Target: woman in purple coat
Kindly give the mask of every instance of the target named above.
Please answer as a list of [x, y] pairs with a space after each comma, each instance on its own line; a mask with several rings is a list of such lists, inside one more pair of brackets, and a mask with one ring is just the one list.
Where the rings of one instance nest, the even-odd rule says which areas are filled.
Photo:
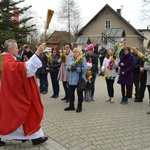
[[125, 47], [122, 52], [123, 52], [123, 53], [120, 58], [120, 64], [119, 62], [120, 72], [118, 82], [120, 85], [121, 83], [121, 87], [122, 97], [121, 104], [127, 104], [128, 102], [128, 98], [131, 94], [132, 93], [133, 77], [133, 69], [135, 61], [134, 57], [131, 53], [131, 51], [129, 47]]

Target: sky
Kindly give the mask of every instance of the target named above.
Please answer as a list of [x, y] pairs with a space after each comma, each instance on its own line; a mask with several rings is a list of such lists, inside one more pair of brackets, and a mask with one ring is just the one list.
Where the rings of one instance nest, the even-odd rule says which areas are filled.
[[[81, 16], [83, 19], [82, 26], [86, 25], [103, 7], [107, 4], [111, 6], [114, 10], [121, 9], [121, 15], [128, 21], [137, 29], [146, 29], [149, 24], [150, 26], [150, 20], [149, 22], [143, 21], [141, 19], [141, 10], [143, 6], [142, 1], [143, 0], [123, 0], [125, 1], [117, 0], [74, 0], [79, 4], [81, 11]], [[60, 0], [44, 0], [40, 1], [32, 0], [25, 0], [25, 2], [24, 3], [28, 5], [32, 5], [32, 7], [31, 9], [36, 12], [39, 19], [39, 24], [44, 31], [44, 23], [46, 19], [47, 15], [47, 10], [50, 9], [54, 10], [54, 14], [51, 21], [49, 26], [49, 30], [60, 30], [63, 28], [61, 24], [62, 23], [59, 23], [57, 18], [56, 15], [57, 10], [58, 12], [59, 4]]]

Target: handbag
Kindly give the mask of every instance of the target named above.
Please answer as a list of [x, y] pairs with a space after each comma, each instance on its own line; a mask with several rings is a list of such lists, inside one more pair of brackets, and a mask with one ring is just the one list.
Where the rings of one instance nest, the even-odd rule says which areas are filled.
[[82, 92], [86, 90], [86, 83], [83, 77], [82, 76], [82, 65], [81, 68], [81, 72], [79, 74], [79, 80], [77, 86], [77, 90], [78, 92]]

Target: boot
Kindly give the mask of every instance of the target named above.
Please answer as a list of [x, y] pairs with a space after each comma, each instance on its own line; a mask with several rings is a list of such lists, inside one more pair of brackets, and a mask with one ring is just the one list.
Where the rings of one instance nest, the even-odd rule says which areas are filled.
[[124, 97], [124, 102], [121, 104], [127, 104], [128, 102], [128, 98], [126, 97]]
[[67, 106], [64, 110], [66, 111], [75, 110], [74, 104], [70, 104], [68, 108]]
[[67, 100], [67, 95], [65, 95], [65, 97], [60, 100]]
[[78, 113], [82, 111], [82, 104], [78, 104], [78, 106], [76, 110], [77, 114]]
[[120, 104], [124, 103], [125, 99], [125, 97], [122, 97]]
[[0, 140], [0, 146], [4, 146], [6, 143], [2, 141], [1, 142], [1, 137]]

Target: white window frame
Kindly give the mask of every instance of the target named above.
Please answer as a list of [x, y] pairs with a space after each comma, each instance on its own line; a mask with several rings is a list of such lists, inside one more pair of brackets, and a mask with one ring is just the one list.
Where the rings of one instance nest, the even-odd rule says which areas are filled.
[[111, 20], [105, 20], [105, 29], [107, 29], [111, 28]]

